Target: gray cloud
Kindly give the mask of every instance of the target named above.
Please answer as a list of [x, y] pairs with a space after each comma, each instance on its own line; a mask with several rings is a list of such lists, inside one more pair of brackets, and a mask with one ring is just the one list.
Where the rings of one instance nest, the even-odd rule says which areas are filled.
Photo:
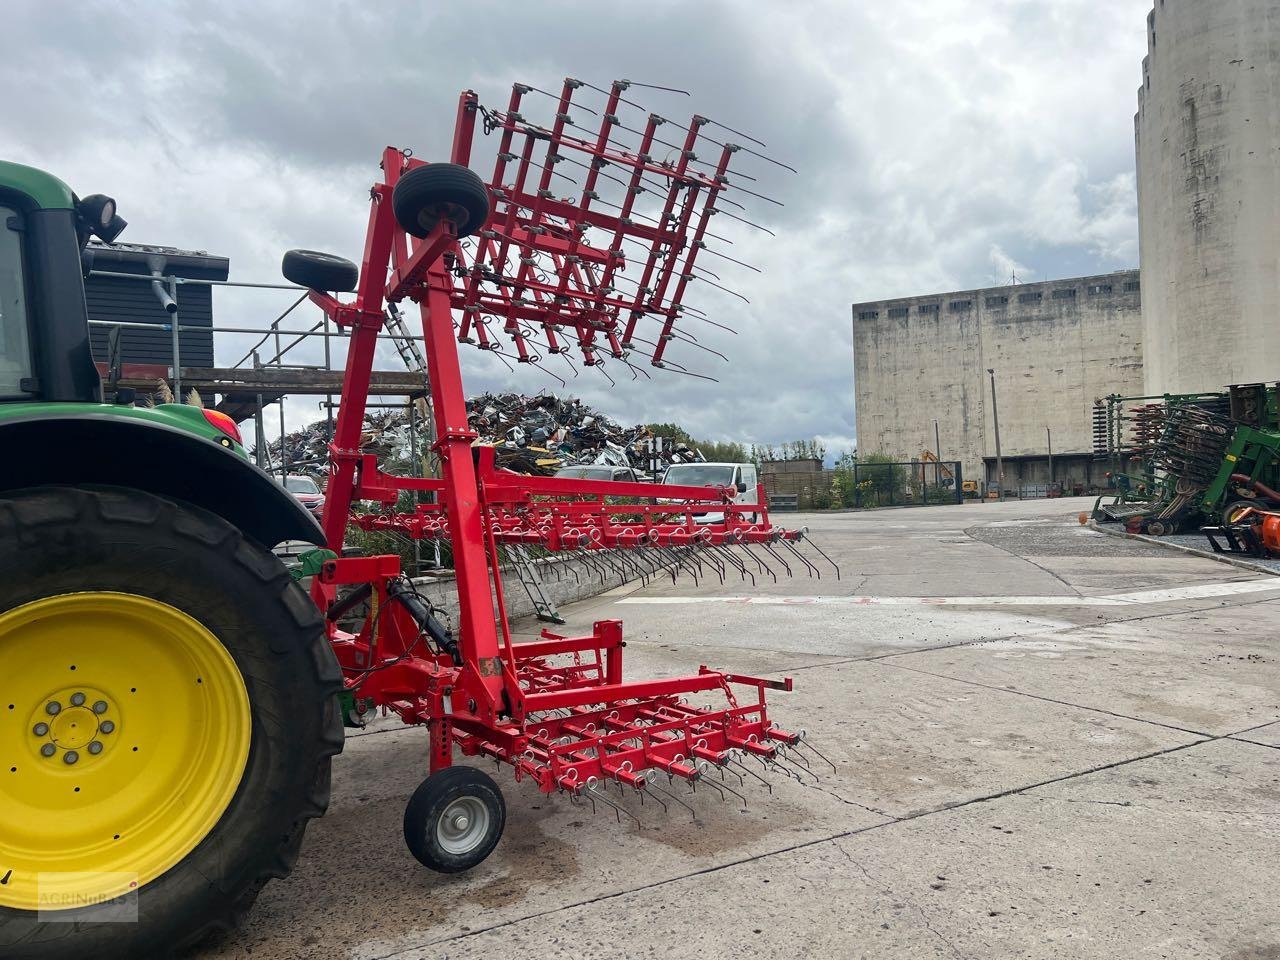
[[[51, 4], [19, 1], [7, 11], [10, 37], [0, 76], [8, 92], [0, 155], [51, 169], [83, 192], [105, 190], [119, 198], [133, 240], [205, 248], [231, 257], [236, 279], [272, 280], [283, 249], [305, 245], [359, 258], [369, 185], [385, 143], [412, 147], [419, 156], [442, 156], [448, 149], [457, 91], [470, 87], [488, 104], [503, 104], [514, 79], [555, 91], [566, 72], [602, 85], [619, 76], [689, 88], [692, 98], [636, 90], [636, 98], [673, 119], [698, 111], [755, 134], [801, 172], [794, 176], [755, 161], [744, 165], [784, 207], [753, 204], [753, 218], [767, 222], [777, 239], [716, 222], [735, 242], [734, 255], [766, 268], [759, 276], [726, 264], [713, 266], [751, 305], [696, 285], [689, 300], [740, 331], [736, 337], [692, 321], [687, 331], [732, 359], [729, 365], [685, 348], [679, 358], [721, 379], [719, 385], [663, 373], [635, 382], [624, 366], [610, 365], [616, 389], [596, 373], [551, 365], [572, 391], [622, 420], [677, 420], [709, 438], [775, 442], [819, 434], [834, 452], [854, 443], [850, 301], [986, 284], [1016, 263], [1039, 278], [1133, 266], [1137, 258], [1131, 123], [1149, 0], [867, 0], [861, 3], [663, 2], [623, 6], [571, 2], [438, 4], [398, 3]], [[510, 375], [495, 358], [467, 350], [463, 362], [470, 388], [561, 389], [556, 381], [525, 367]], [[287, 294], [218, 291], [219, 322], [263, 326], [289, 303]], [[218, 360], [238, 360], [250, 340], [227, 337]], [[296, 400], [287, 411], [294, 424], [318, 415], [315, 406]]]

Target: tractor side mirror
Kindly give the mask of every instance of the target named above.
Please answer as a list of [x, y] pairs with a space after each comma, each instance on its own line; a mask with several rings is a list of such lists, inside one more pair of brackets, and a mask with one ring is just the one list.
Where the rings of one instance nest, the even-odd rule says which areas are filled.
[[747, 490], [747, 485], [744, 481], [740, 481], [735, 484], [738, 493], [745, 493]]

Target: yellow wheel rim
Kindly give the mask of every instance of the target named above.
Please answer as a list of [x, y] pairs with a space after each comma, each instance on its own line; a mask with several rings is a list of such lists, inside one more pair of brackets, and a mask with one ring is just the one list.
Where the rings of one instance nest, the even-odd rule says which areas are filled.
[[226, 648], [206, 627], [178, 609], [144, 596], [107, 592], [86, 592], [47, 597], [0, 614], [0, 907], [28, 910], [67, 909], [116, 897], [162, 876], [197, 846], [223, 816], [240, 783], [249, 756], [251, 729], [250, 701], [242, 675]]

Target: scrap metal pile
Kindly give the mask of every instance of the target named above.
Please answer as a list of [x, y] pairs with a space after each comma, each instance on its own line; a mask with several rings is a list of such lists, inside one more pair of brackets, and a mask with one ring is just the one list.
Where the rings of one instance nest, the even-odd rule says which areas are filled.
[[[643, 423], [627, 428], [576, 398], [561, 398], [544, 392], [530, 397], [512, 393], [486, 393], [467, 400], [468, 425], [477, 433], [476, 445], [495, 447], [499, 467], [523, 474], [548, 475], [565, 466], [600, 464], [634, 468], [640, 477], [674, 463], [705, 461], [701, 452], [682, 443], [653, 444], [655, 436]], [[367, 411], [360, 441], [362, 451], [376, 455], [379, 461], [405, 466], [430, 445], [425, 436], [426, 415], [420, 415], [414, 424], [406, 411]], [[328, 421], [320, 420], [267, 444], [267, 461], [276, 467], [286, 462], [291, 472], [323, 477], [327, 469], [328, 448], [332, 438]], [[415, 428], [423, 433], [416, 437], [411, 433]]]
[[596, 464], [634, 468], [639, 474], [674, 463], [702, 461], [701, 453], [682, 444], [654, 446], [654, 435], [644, 424], [626, 428], [575, 398], [564, 399], [545, 393], [529, 397], [513, 393], [499, 394], [487, 393], [467, 401], [469, 426], [479, 435], [478, 443], [496, 447], [498, 466], [524, 474], [550, 474], [565, 466]]

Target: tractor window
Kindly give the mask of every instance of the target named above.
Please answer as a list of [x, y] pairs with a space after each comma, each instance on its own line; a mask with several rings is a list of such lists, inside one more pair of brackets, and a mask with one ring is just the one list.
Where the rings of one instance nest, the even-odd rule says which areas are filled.
[[19, 216], [15, 210], [0, 205], [0, 399], [20, 397], [27, 395], [21, 388], [21, 380], [32, 377], [31, 358], [23, 278], [21, 234], [10, 225]]

